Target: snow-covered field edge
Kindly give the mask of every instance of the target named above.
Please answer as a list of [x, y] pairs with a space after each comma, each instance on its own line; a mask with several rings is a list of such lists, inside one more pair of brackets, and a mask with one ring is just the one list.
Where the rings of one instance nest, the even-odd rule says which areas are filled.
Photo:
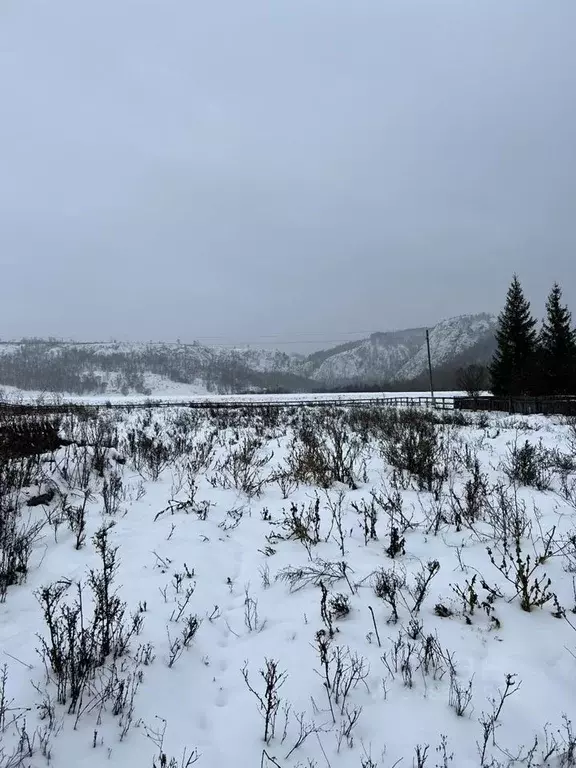
[[[162, 390], [158, 390], [150, 395], [109, 393], [94, 395], [80, 395], [72, 393], [52, 393], [21, 390], [10, 387], [1, 387], [1, 399], [7, 402], [39, 403], [66, 403], [96, 405], [109, 403], [130, 405], [149, 402], [156, 403], [205, 402], [234, 402], [243, 403], [272, 402], [276, 403], [311, 402], [326, 400], [336, 401], [363, 400], [367, 402], [384, 398], [407, 398], [414, 399], [431, 397], [430, 391], [395, 392], [391, 391], [374, 392], [269, 394], [223, 394], [201, 393], [193, 388], [179, 388], [177, 392]], [[466, 395], [463, 391], [449, 390], [451, 391], [438, 391], [433, 394], [438, 400]]]
[[[559, 418], [448, 414], [404, 414], [391, 410], [309, 414], [289, 409], [275, 413], [210, 415], [174, 408], [136, 413], [110, 413], [85, 421], [69, 416], [58, 427], [70, 443], [28, 461], [28, 477], [2, 474], [2, 521], [16, 518], [26, 567], [8, 569], [9, 530], [4, 526], [2, 573], [13, 575], [0, 604], [0, 646], [7, 673], [0, 697], [1, 766], [176, 768], [187, 765], [342, 768], [548, 766], [576, 765], [576, 741], [569, 721], [576, 702], [575, 685], [576, 433], [573, 425]], [[43, 505], [26, 504], [46, 492]]]

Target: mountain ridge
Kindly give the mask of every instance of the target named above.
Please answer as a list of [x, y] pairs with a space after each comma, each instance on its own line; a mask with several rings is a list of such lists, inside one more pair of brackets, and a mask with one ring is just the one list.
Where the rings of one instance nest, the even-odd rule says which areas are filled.
[[[73, 342], [50, 339], [26, 339], [10, 342], [0, 342], [0, 384], [26, 389], [84, 393], [139, 392], [154, 394], [164, 385], [190, 385], [198, 391], [227, 393], [276, 389], [299, 391], [364, 383], [371, 384], [415, 381], [427, 371], [426, 327], [417, 327], [400, 330], [376, 332], [364, 339], [344, 343], [306, 356], [281, 351], [249, 347], [224, 348], [197, 343], [185, 344], [178, 342]], [[492, 314], [480, 313], [446, 318], [429, 329], [433, 367], [442, 369], [469, 362], [487, 362], [493, 351], [497, 319]]]

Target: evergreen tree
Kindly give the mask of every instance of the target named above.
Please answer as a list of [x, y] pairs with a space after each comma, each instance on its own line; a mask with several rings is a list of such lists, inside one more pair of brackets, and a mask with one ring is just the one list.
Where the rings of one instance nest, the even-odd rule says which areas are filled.
[[542, 375], [542, 388], [544, 394], [558, 395], [565, 394], [575, 394], [576, 372], [576, 333], [572, 326], [572, 316], [566, 305], [561, 304], [562, 294], [560, 286], [555, 283], [548, 297], [546, 305], [546, 316], [540, 336], [540, 356]]
[[496, 333], [497, 347], [490, 368], [493, 394], [500, 396], [519, 396], [533, 394], [536, 388], [534, 380], [537, 343], [536, 321], [532, 316], [529, 303], [525, 297], [517, 276], [515, 274], [508, 290], [506, 304], [499, 317], [499, 326]]

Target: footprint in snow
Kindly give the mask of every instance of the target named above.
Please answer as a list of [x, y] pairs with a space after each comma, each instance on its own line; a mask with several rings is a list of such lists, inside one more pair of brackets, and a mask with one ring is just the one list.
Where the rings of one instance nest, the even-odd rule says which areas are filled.
[[228, 694], [224, 689], [220, 688], [216, 697], [215, 701], [215, 705], [220, 708], [225, 707], [228, 703]]

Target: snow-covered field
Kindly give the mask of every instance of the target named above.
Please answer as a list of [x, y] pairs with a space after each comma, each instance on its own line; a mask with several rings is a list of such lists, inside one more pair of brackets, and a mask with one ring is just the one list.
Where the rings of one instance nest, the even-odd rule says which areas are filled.
[[[207, 414], [171, 408], [102, 415], [100, 422], [66, 420], [59, 429], [75, 443], [44, 455], [40, 466], [30, 459], [30, 486], [1, 469], [0, 578], [9, 571], [10, 509], [20, 508], [16, 530], [30, 546], [28, 569], [20, 567], [0, 606], [0, 664], [6, 664], [5, 683], [0, 680], [0, 767], [179, 768], [197, 763], [199, 767], [451, 768], [576, 765], [576, 740], [570, 720], [576, 710], [576, 629], [574, 578], [576, 571], [576, 429], [560, 419], [468, 415], [469, 424], [434, 423], [432, 414], [417, 419], [391, 411], [240, 413]], [[45, 505], [26, 507], [26, 500], [51, 489], [56, 493]]]
[[[6, 386], [2, 388], [2, 396], [4, 400], [28, 403], [32, 402], [57, 403], [100, 404], [109, 402], [131, 404], [151, 401], [167, 403], [190, 401], [198, 402], [205, 401], [216, 402], [220, 401], [245, 403], [256, 402], [310, 402], [325, 400], [347, 400], [354, 399], [377, 400], [384, 397], [397, 398], [408, 398], [431, 397], [430, 391], [412, 392], [324, 393], [304, 393], [284, 395], [240, 394], [219, 395], [201, 391], [199, 387], [175, 384], [173, 388], [155, 388], [150, 396], [135, 394], [124, 395], [117, 393], [108, 393], [100, 395], [79, 395], [71, 393], [47, 393], [21, 390]], [[440, 391], [435, 393], [436, 398], [448, 398], [466, 394], [461, 391]]]

